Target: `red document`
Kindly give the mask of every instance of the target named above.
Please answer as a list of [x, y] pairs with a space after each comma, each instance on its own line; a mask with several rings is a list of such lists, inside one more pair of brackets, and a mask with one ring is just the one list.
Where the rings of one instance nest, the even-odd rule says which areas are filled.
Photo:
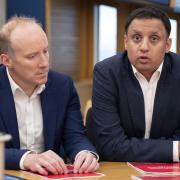
[[129, 165], [137, 170], [142, 173], [154, 174], [159, 175], [157, 174], [162, 175], [180, 175], [180, 164], [179, 162], [175, 163], [138, 163], [134, 162], [132, 163], [128, 163], [128, 165]]
[[161, 175], [163, 176], [146, 175], [142, 175], [144, 176], [132, 176], [132, 180], [180, 180], [180, 175], [176, 175], [170, 176], [166, 175], [168, 176]]
[[89, 173], [80, 173], [82, 174], [78, 173], [74, 174], [73, 171], [73, 166], [71, 165], [67, 165], [68, 170], [68, 174], [54, 175], [41, 175], [32, 173], [34, 174], [32, 175], [36, 175], [41, 176], [45, 178], [46, 180], [50, 179], [48, 180], [54, 180], [52, 179], [56, 180], [61, 179], [61, 180], [63, 179], [78, 178], [82, 178], [97, 177], [104, 176], [104, 174], [100, 173], [93, 172]]

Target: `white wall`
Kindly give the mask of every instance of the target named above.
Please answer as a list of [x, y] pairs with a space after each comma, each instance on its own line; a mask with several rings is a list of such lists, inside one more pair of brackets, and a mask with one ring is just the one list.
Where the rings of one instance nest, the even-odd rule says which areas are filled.
[[0, 0], [0, 27], [4, 24], [6, 17], [6, 0]]

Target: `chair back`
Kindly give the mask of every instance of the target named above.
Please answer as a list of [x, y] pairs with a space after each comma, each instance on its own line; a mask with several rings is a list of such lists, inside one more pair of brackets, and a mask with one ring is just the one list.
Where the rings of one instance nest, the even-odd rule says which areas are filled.
[[85, 124], [87, 131], [86, 132], [87, 136], [93, 145], [95, 145], [95, 141], [94, 130], [94, 125], [92, 113], [92, 107], [90, 107], [87, 112], [86, 117], [86, 124]]

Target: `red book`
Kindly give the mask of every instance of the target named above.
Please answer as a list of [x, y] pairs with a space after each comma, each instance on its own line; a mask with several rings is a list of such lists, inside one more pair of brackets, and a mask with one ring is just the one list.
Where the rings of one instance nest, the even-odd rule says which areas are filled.
[[132, 180], [180, 180], [180, 175], [179, 175], [167, 176], [169, 175], [165, 176], [164, 175], [162, 176], [147, 175], [144, 175], [142, 176], [132, 176]]
[[142, 163], [132, 162], [134, 163], [129, 163], [127, 164], [134, 168], [138, 171], [142, 173], [154, 174], [159, 175], [180, 175], [180, 164], [179, 162], [175, 163]]

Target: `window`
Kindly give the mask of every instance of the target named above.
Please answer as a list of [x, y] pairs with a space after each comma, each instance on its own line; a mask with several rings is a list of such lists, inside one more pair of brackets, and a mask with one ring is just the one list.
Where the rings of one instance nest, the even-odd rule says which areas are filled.
[[175, 52], [176, 54], [177, 48], [177, 21], [172, 19], [170, 19], [171, 25], [171, 32], [170, 37], [172, 40], [172, 45], [170, 51]]
[[96, 36], [95, 40], [96, 43], [95, 48], [96, 46], [95, 52], [96, 56], [95, 57], [95, 61], [97, 62], [102, 60], [115, 54], [116, 54], [117, 50], [117, 8], [105, 5], [99, 5], [96, 10], [96, 23], [95, 28], [96, 26], [96, 33], [95, 31]]

